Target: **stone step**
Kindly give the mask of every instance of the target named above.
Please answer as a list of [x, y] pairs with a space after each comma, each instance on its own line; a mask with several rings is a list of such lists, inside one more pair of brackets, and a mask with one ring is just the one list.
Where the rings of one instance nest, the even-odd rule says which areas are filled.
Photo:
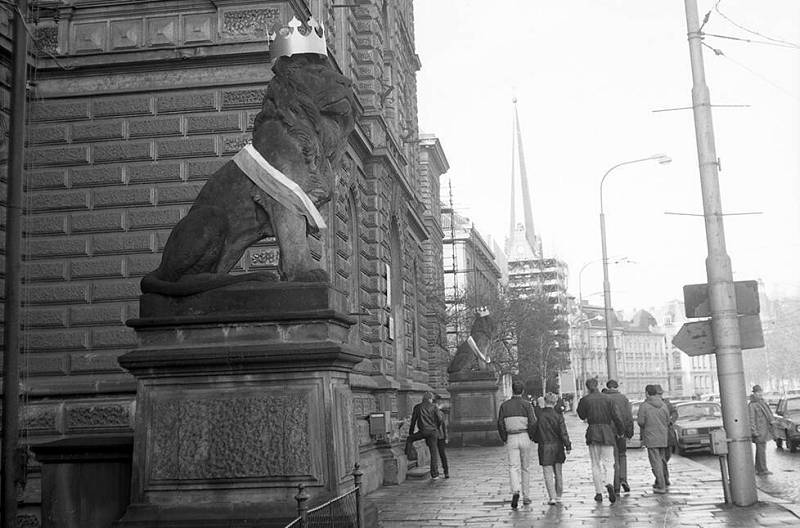
[[418, 467], [411, 468], [407, 471], [406, 478], [410, 480], [422, 480], [430, 478], [430, 466], [416, 466]]

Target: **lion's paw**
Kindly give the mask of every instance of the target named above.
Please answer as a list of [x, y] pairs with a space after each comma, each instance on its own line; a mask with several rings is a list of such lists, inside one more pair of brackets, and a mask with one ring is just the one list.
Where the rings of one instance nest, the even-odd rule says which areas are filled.
[[296, 282], [329, 282], [329, 275], [324, 269], [315, 268], [299, 272], [290, 277], [289, 276], [289, 281]]
[[276, 282], [280, 280], [280, 275], [275, 271], [261, 271], [257, 272], [252, 272], [252, 279], [257, 281], [264, 282]]

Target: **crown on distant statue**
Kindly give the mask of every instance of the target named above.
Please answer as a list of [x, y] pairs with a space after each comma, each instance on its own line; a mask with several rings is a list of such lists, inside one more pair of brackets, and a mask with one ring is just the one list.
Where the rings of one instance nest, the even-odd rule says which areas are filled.
[[294, 15], [286, 27], [282, 27], [270, 35], [270, 53], [273, 61], [282, 56], [290, 57], [296, 54], [312, 53], [324, 56], [328, 55], [324, 26], [312, 16], [304, 26]]

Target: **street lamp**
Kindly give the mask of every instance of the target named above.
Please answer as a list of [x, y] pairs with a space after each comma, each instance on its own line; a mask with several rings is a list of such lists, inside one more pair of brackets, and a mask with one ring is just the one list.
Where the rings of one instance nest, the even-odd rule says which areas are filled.
[[[589, 265], [603, 261], [601, 259], [597, 259], [585, 263], [580, 269], [578, 274], [579, 302], [579, 306], [583, 306], [582, 289], [582, 273]], [[610, 264], [631, 263], [636, 263], [627, 257], [621, 257], [611, 261]]]
[[644, 158], [627, 161], [617, 164], [608, 169], [601, 179], [600, 186], [600, 217], [601, 239], [603, 271], [604, 280], [603, 282], [606, 340], [606, 350], [608, 375], [608, 379], [616, 379], [617, 375], [616, 354], [615, 350], [612, 323], [612, 316], [613, 314], [610, 295], [610, 286], [608, 274], [608, 261], [606, 245], [606, 239], [605, 220], [603, 204], [603, 184], [607, 176], [615, 169], [622, 166], [647, 161], [656, 161], [660, 164], [666, 164], [671, 162], [671, 158], [663, 154], [657, 154]]

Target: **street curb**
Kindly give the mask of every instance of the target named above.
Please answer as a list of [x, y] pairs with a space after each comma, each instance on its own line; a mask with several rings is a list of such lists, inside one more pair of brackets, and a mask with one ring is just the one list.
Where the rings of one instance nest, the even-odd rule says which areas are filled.
[[[757, 486], [759, 485], [756, 482], [757, 493], [758, 491], [759, 502], [765, 502], [774, 504], [788, 511], [800, 519], [800, 505], [796, 504], [795, 503], [772, 495]], [[710, 468], [688, 457], [680, 457], [690, 465], [698, 466], [696, 468], [706, 471]]]

